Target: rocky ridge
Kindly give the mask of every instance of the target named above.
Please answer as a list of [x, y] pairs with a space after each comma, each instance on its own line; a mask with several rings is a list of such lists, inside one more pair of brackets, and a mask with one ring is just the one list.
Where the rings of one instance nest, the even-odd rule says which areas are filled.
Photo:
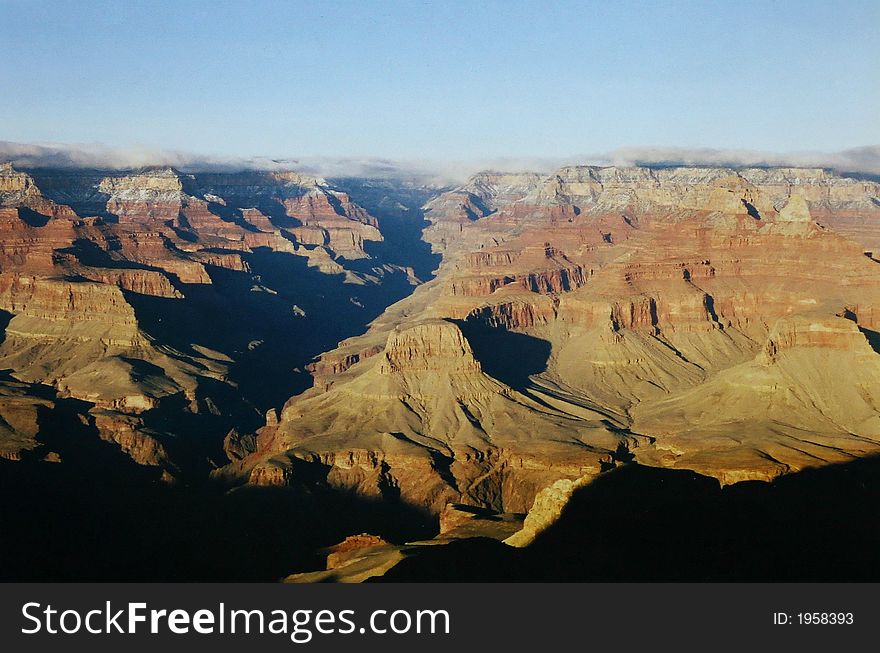
[[[225, 328], [198, 331], [198, 314], [220, 310], [221, 293], [243, 293], [258, 306], [281, 298], [259, 272], [283, 266], [310, 270], [329, 285], [380, 287], [386, 279], [404, 279], [404, 287], [416, 283], [409, 270], [380, 262], [367, 266], [359, 262], [373, 260], [364, 247], [383, 238], [376, 218], [323, 180], [293, 172], [188, 175], [167, 167], [108, 174], [97, 171], [40, 170], [22, 171], [3, 163], [0, 169], [0, 309], [8, 317], [0, 350], [0, 363], [22, 382], [47, 385], [64, 397], [83, 401], [93, 407], [84, 418], [97, 425], [102, 437], [119, 443], [139, 462], [176, 473], [160, 442], [176, 440], [174, 420], [159, 416], [179, 410], [208, 418], [211, 430], [233, 425], [247, 413], [259, 420], [258, 407], [242, 396], [236, 377], [237, 351], [255, 351], [262, 340], [231, 342], [230, 337], [245, 338]], [[302, 307], [290, 302], [286, 321], [313, 321]], [[165, 323], [187, 335], [187, 343], [165, 328]], [[347, 291], [353, 298], [352, 310], [364, 310], [353, 291]], [[221, 433], [210, 436], [218, 442], [224, 438]]]
[[[875, 254], [880, 232], [880, 185], [816, 169], [646, 168], [566, 167], [550, 175], [482, 173], [454, 190], [392, 185], [383, 180], [323, 180], [295, 173], [183, 174], [170, 168], [114, 173], [17, 169], [0, 166], [0, 366], [0, 457], [11, 462], [66, 466], [78, 447], [58, 434], [82, 431], [168, 483], [210, 478], [236, 497], [256, 489], [291, 496], [326, 519], [322, 505], [349, 506], [327, 523], [352, 518], [350, 536], [365, 530], [349, 500], [396, 510], [392, 523], [437, 523], [468, 538], [487, 528], [513, 545], [527, 545], [557, 519], [571, 495], [631, 460], [650, 467], [694, 471], [726, 483], [771, 479], [804, 469], [867, 456], [880, 451], [880, 273]], [[375, 549], [382, 566], [402, 558], [399, 540], [380, 530], [346, 546], [355, 551]], [[469, 522], [468, 514], [528, 514], [518, 535], [508, 531], [517, 520]], [[357, 553], [349, 572], [360, 579], [374, 574]]]
[[290, 484], [301, 482], [310, 464], [325, 470], [308, 479], [373, 496], [396, 497], [439, 514], [446, 503], [459, 502], [504, 512], [527, 510], [542, 490], [560, 482], [584, 482], [625, 461], [695, 470], [729, 483], [750, 479], [766, 480], [806, 467], [848, 460], [879, 450], [877, 320], [880, 268], [865, 253], [870, 241], [839, 217], [856, 215], [861, 224], [880, 226], [880, 185], [814, 169], [638, 168], [571, 167], [546, 177], [482, 175], [426, 204], [427, 238], [445, 256], [436, 279], [384, 313], [364, 336], [348, 340], [316, 363], [317, 387], [287, 403], [278, 420], [260, 430], [255, 453], [224, 471], [233, 477]]

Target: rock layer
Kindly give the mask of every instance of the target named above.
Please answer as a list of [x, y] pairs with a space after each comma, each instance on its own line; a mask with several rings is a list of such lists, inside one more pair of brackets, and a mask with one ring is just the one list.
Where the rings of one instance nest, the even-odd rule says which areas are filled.
[[[277, 422], [260, 430], [257, 451], [226, 472], [258, 483], [269, 472], [291, 484], [309, 468], [309, 483], [333, 485], [376, 496], [399, 498], [439, 514], [449, 501], [505, 511], [526, 510], [538, 498], [524, 543], [559, 511], [565, 489], [633, 457], [646, 464], [693, 469], [727, 483], [745, 479], [769, 479], [789, 471], [880, 451], [876, 306], [880, 303], [880, 267], [863, 250], [880, 229], [880, 186], [815, 169], [639, 168], [571, 167], [549, 176], [484, 174], [428, 203], [426, 238], [445, 256], [437, 278], [375, 322], [370, 332], [325, 355], [314, 367], [321, 380], [315, 389], [289, 401]], [[846, 228], [856, 214], [865, 228], [858, 233]]]
[[[258, 415], [239, 390], [237, 364], [258, 346], [229, 340], [230, 328], [198, 327], [199, 315], [236, 312], [236, 305], [219, 306], [228, 292], [266, 310], [278, 294], [252, 267], [253, 261], [274, 274], [276, 267], [301, 268], [344, 279], [326, 282], [379, 287], [388, 278], [411, 275], [403, 269], [379, 265], [365, 273], [347, 261], [369, 258], [365, 245], [383, 240], [377, 219], [324, 180], [290, 172], [266, 173], [184, 174], [168, 167], [109, 173], [74, 170], [18, 170], [6, 163], [0, 166], [0, 312], [5, 316], [0, 361], [21, 383], [50, 385], [60, 395], [92, 406], [89, 419], [103, 440], [113, 442], [137, 462], [178, 474], [182, 445], [169, 446], [190, 418], [207, 430], [205, 444], [190, 440], [191, 445], [215, 451], [232, 425], [244, 427]], [[5, 439], [28, 442], [36, 436], [32, 429], [11, 427]], [[9, 406], [28, 403], [11, 385]], [[307, 315], [301, 307], [292, 303], [286, 307], [292, 317]], [[33, 410], [40, 409], [42, 399], [33, 398]], [[268, 321], [265, 315], [252, 316], [258, 322]]]
[[[565, 167], [550, 175], [487, 172], [433, 198], [423, 189], [406, 191], [428, 201], [422, 209], [394, 205], [382, 184], [346, 182], [345, 188], [295, 172], [184, 174], [170, 168], [111, 173], [14, 169], [0, 166], [0, 366], [11, 371], [0, 382], [0, 455], [12, 459], [66, 460], [44, 434], [44, 420], [69, 420], [167, 481], [206, 476], [227, 484], [274, 486], [302, 496], [353, 496], [457, 520], [462, 503], [481, 514], [532, 511], [515, 543], [526, 543], [556, 517], [572, 489], [625, 462], [695, 470], [725, 482], [759, 479], [880, 451], [880, 274], [874, 249], [880, 242], [880, 186], [816, 169], [632, 168]], [[432, 265], [388, 250], [417, 242], [443, 257], [430, 281]], [[390, 230], [354, 199], [359, 191], [394, 219]], [[419, 242], [421, 226], [404, 224], [413, 215], [428, 222]]]

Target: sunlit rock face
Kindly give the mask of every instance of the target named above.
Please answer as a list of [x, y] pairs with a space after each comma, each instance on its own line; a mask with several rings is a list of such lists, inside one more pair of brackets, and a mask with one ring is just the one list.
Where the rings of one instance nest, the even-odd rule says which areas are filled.
[[[80, 401], [83, 422], [140, 464], [156, 467], [173, 476], [181, 473], [181, 459], [206, 455], [212, 460], [198, 474], [226, 461], [218, 446], [231, 428], [251, 429], [275, 400], [262, 391], [275, 380], [288, 394], [306, 382], [303, 369], [313, 356], [356, 331], [387, 304], [408, 293], [417, 281], [407, 268], [372, 259], [365, 246], [383, 241], [379, 220], [325, 180], [290, 172], [265, 173], [185, 174], [168, 167], [109, 173], [83, 170], [20, 170], [4, 163], [0, 167], [0, 306], [5, 330], [0, 345], [0, 364], [22, 383], [53, 389], [59, 398]], [[9, 426], [9, 451], [42, 450], [34, 428]], [[11, 406], [24, 406], [29, 386], [9, 385]], [[13, 418], [9, 425], [28, 423]]]
[[[273, 466], [289, 485], [310, 466], [321, 482], [376, 496], [394, 495], [439, 514], [445, 502], [461, 502], [502, 511], [525, 511], [536, 500], [540, 514], [558, 514], [563, 482], [580, 484], [632, 457], [643, 464], [692, 469], [729, 483], [749, 479], [767, 480], [804, 467], [842, 461], [880, 450], [878, 319], [880, 268], [864, 251], [880, 232], [880, 186], [818, 169], [642, 168], [568, 167], [547, 175], [485, 173], [427, 203], [425, 239], [445, 257], [436, 278], [382, 316], [364, 336], [348, 339], [313, 365], [319, 383], [310, 392], [290, 398], [278, 421], [260, 430], [255, 451], [223, 472], [259, 483]], [[550, 519], [536, 515], [529, 523], [535, 533]]]
[[816, 169], [565, 167], [551, 174], [486, 172], [451, 190], [371, 180], [324, 180], [294, 172], [185, 174], [167, 167], [124, 172], [24, 170], [0, 166], [0, 369], [0, 456], [7, 460], [66, 463], [78, 449], [58, 433], [77, 432], [169, 483], [211, 478], [225, 486], [273, 486], [303, 497], [347, 496], [439, 516], [454, 502], [506, 514], [532, 511], [515, 543], [526, 544], [557, 518], [571, 493], [623, 462], [693, 470], [726, 482], [772, 479], [788, 472], [872, 454], [880, 448], [880, 308], [880, 198], [878, 184]]

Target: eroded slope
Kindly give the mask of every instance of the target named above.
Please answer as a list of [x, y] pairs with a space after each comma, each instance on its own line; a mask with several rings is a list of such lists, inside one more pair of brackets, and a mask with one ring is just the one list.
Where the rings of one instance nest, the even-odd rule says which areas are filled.
[[[538, 491], [561, 479], [585, 479], [632, 457], [651, 465], [694, 469], [725, 481], [768, 479], [789, 471], [865, 455], [880, 449], [877, 340], [880, 267], [865, 254], [880, 218], [878, 185], [811, 169], [637, 168], [573, 167], [540, 180], [530, 175], [482, 175], [426, 205], [427, 238], [445, 256], [437, 278], [383, 314], [365, 336], [348, 340], [315, 364], [316, 388], [289, 401], [280, 416], [260, 431], [251, 454], [223, 474], [259, 484], [326, 484], [364, 494], [404, 500], [437, 512], [448, 502], [459, 501], [503, 511], [528, 509]], [[871, 229], [851, 231], [852, 216]]]

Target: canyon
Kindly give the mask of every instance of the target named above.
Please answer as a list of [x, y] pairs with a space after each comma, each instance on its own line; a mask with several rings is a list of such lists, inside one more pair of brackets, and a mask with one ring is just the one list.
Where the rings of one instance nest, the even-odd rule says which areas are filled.
[[[8, 559], [19, 561], [36, 550], [65, 559], [45, 539], [38, 513], [47, 502], [65, 506], [64, 491], [97, 497], [117, 487], [109, 513], [126, 522], [112, 545], [123, 547], [143, 528], [126, 514], [150, 514], [161, 531], [196, 522], [205, 530], [195, 539], [163, 533], [182, 552], [214, 547], [194, 577], [336, 580], [350, 564], [350, 579], [418, 577], [419, 560], [490, 540], [494, 559], [533, 565], [583, 493], [641, 471], [692, 479], [727, 510], [731, 488], [785, 484], [785, 479], [870, 459], [880, 450], [880, 184], [869, 177], [811, 168], [627, 167], [568, 166], [552, 172], [482, 172], [454, 188], [407, 179], [319, 178], [292, 171], [182, 172], [168, 167], [133, 170], [27, 169], [0, 166], [0, 463], [4, 510], [19, 503], [13, 522], [29, 532]], [[114, 577], [187, 574], [184, 552], [170, 567], [142, 545], [136, 565]], [[320, 551], [335, 544], [326, 573]], [[89, 510], [81, 504], [60, 520]], [[243, 560], [259, 550], [264, 561]]]

